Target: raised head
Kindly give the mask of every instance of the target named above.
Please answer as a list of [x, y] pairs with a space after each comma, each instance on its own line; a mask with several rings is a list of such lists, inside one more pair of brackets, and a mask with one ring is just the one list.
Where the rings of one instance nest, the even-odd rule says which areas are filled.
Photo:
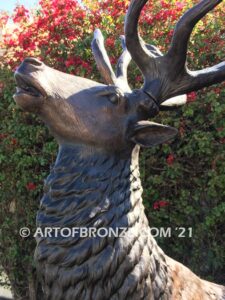
[[[14, 97], [19, 106], [25, 110], [38, 114], [48, 126], [60, 144], [80, 144], [110, 151], [122, 151], [133, 148], [135, 144], [148, 147], [167, 141], [176, 135], [177, 130], [171, 127], [162, 125], [147, 121], [149, 117], [154, 117], [160, 110], [172, 105], [177, 106], [186, 102], [186, 93], [197, 90], [202, 88], [225, 80], [225, 62], [212, 67], [198, 71], [189, 71], [186, 65], [187, 44], [194, 25], [209, 11], [223, 0], [204, 0], [185, 13], [176, 26], [169, 51], [164, 55], [154, 46], [145, 44], [138, 34], [138, 21], [141, 11], [147, 0], [132, 0], [126, 16], [125, 35], [122, 39], [123, 52], [118, 62], [116, 72], [114, 73], [105, 49], [103, 37], [100, 30], [96, 30], [92, 44], [93, 52], [99, 69], [106, 84], [104, 84], [60, 72], [49, 67], [34, 58], [28, 58], [20, 65], [15, 74], [17, 85], [17, 92]], [[132, 58], [143, 74], [145, 80], [142, 89], [131, 91], [127, 79], [127, 67]]]

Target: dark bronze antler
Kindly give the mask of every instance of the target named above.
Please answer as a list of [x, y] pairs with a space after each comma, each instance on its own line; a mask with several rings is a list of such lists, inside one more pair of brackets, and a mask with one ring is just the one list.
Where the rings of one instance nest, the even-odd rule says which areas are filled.
[[197, 71], [189, 71], [186, 65], [187, 46], [191, 33], [196, 23], [205, 15], [223, 0], [203, 0], [185, 13], [178, 22], [175, 29], [171, 45], [167, 53], [163, 56], [159, 55], [153, 56], [141, 38], [138, 33], [138, 20], [142, 9], [148, 0], [132, 0], [126, 16], [125, 29], [126, 44], [127, 48], [130, 53], [132, 58], [143, 74], [145, 80], [143, 90], [160, 105], [162, 103], [169, 98], [195, 91], [213, 84], [222, 82], [225, 78], [225, 62], [223, 62], [214, 66]]
[[116, 77], [111, 65], [111, 63], [107, 54], [104, 44], [104, 38], [100, 30], [96, 29], [94, 33], [94, 37], [92, 41], [92, 51], [94, 55], [97, 65], [98, 68], [106, 84], [114, 84], [115, 86], [116, 81]]

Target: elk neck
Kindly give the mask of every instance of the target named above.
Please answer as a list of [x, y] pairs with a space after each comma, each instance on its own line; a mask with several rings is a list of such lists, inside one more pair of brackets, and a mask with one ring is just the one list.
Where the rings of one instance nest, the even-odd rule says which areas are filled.
[[139, 147], [137, 146], [129, 153], [123, 155], [94, 150], [88, 147], [63, 145], [59, 147], [58, 155], [55, 164], [51, 169], [50, 174], [45, 182], [44, 191], [44, 197], [42, 198], [40, 211], [41, 221], [42, 225], [71, 226], [108, 226], [115, 223], [119, 226], [131, 227], [137, 221], [144, 217], [142, 201], [142, 189], [140, 180], [138, 160], [139, 152]]
[[[126, 228], [126, 233], [121, 237], [110, 236], [104, 237], [90, 237], [82, 238], [78, 236], [68, 237], [37, 237], [36, 259], [46, 270], [44, 275], [48, 277], [47, 281], [55, 282], [55, 276], [61, 276], [57, 283], [62, 285], [59, 290], [82, 280], [83, 284], [87, 285], [84, 289], [92, 293], [93, 299], [101, 299], [101, 295], [108, 296], [104, 299], [110, 299], [116, 292], [121, 299], [149, 299], [150, 294], [157, 299], [163, 295], [168, 286], [167, 268], [164, 254], [150, 234], [147, 218], [144, 213], [144, 207], [142, 201], [142, 189], [140, 180], [138, 159], [139, 155], [139, 146], [135, 146], [129, 155], [121, 156], [117, 154], [106, 154], [101, 151], [97, 152], [80, 146], [65, 146], [60, 146], [58, 156], [45, 183], [44, 192], [37, 218], [37, 226], [42, 228], [49, 227], [77, 227], [108, 228], [117, 229]], [[104, 286], [94, 284], [99, 280], [104, 280]], [[53, 266], [61, 271], [52, 270]], [[132, 288], [127, 281], [132, 281]], [[129, 285], [129, 290], [123, 287]]]

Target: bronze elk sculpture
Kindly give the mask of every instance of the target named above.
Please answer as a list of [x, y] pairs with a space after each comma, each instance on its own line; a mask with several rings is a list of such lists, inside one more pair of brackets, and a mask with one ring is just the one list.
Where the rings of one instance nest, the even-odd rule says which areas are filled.
[[[83, 238], [78, 235], [65, 237], [60, 234], [56, 236], [38, 236], [35, 256], [46, 299], [50, 300], [109, 300], [142, 299], [155, 300], [159, 299], [188, 300], [225, 299], [225, 291], [224, 287], [202, 280], [184, 266], [165, 255], [149, 232], [149, 227], [142, 202], [142, 189], [139, 174], [138, 156], [140, 146], [149, 147], [162, 143], [174, 137], [178, 131], [174, 128], [151, 122], [146, 119], [156, 115], [164, 107], [172, 104], [177, 105], [185, 102], [185, 94], [225, 80], [225, 62], [199, 71], [189, 71], [186, 65], [187, 46], [190, 35], [196, 23], [208, 12], [223, 0], [203, 0], [185, 13], [177, 24], [168, 52], [164, 55], [155, 47], [144, 43], [138, 33], [138, 21], [141, 11], [147, 0], [132, 0], [126, 16], [125, 29], [125, 37], [122, 41], [124, 50], [119, 60], [115, 75], [105, 51], [101, 32], [97, 29], [92, 45], [95, 58], [106, 84], [102, 84], [86, 79], [66, 74], [53, 69], [34, 58], [26, 58], [14, 74], [17, 84], [17, 92], [13, 98], [22, 109], [38, 114], [47, 125], [59, 143], [59, 152], [55, 163], [45, 183], [43, 196], [37, 216], [37, 226], [43, 229], [49, 227], [126, 228], [126, 232], [122, 236], [88, 237]], [[141, 89], [131, 91], [127, 81], [127, 67], [132, 57], [144, 76], [144, 84]]]

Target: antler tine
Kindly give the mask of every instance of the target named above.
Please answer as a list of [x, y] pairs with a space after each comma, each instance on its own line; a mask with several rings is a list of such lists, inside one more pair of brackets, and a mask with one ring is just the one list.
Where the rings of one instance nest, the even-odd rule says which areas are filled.
[[[123, 85], [123, 90], [126, 89], [126, 91], [131, 91], [127, 80], [127, 69], [130, 62], [132, 58], [126, 46], [125, 36], [121, 36], [121, 42], [123, 50], [123, 52], [118, 61], [117, 66], [116, 74], [117, 80], [117, 85]], [[163, 56], [163, 55], [157, 47], [153, 45], [147, 44], [145, 44], [146, 50], [146, 51], [150, 57], [158, 57]]]
[[118, 77], [128, 78], [127, 77], [127, 69], [129, 64], [131, 60], [131, 56], [126, 47], [125, 41], [125, 37], [124, 36], [120, 36], [122, 48], [123, 48], [123, 52], [120, 57], [117, 64], [116, 75]]
[[120, 81], [124, 88], [123, 88], [124, 90], [125, 86], [127, 91], [131, 91], [128, 83], [127, 76], [127, 69], [129, 64], [131, 60], [131, 56], [126, 47], [125, 41], [125, 37], [123, 36], [120, 37], [123, 50], [123, 52], [120, 57], [118, 61], [116, 71], [117, 83], [117, 85]]
[[96, 29], [94, 33], [94, 37], [92, 41], [92, 49], [97, 65], [98, 68], [106, 84], [111, 84], [115, 85], [116, 83], [116, 77], [111, 65], [110, 61], [104, 46], [104, 39], [102, 34], [100, 30]]
[[197, 71], [188, 71], [187, 75], [185, 76], [183, 81], [180, 87], [178, 87], [178, 92], [179, 90], [183, 93], [187, 93], [192, 91], [196, 91], [202, 88], [210, 86], [214, 84], [220, 83], [224, 81], [225, 79], [225, 62], [222, 62], [214, 66]]
[[141, 38], [138, 33], [138, 22], [141, 11], [144, 6], [148, 0], [132, 0], [130, 4], [126, 15], [125, 24], [125, 32], [126, 46], [132, 57], [132, 58], [135, 62], [144, 75], [148, 75], [150, 68], [151, 70], [151, 63], [154, 63], [154, 54], [152, 57], [151, 53], [146, 47], [144, 42]]
[[190, 9], [181, 17], [176, 26], [175, 29], [172, 40], [171, 45], [167, 53], [166, 57], [171, 58], [172, 63], [178, 73], [182, 67], [184, 67], [186, 60], [187, 48], [189, 39], [193, 29], [197, 22], [207, 14], [211, 10], [223, 0], [202, 0], [202, 1]]
[[220, 3], [223, 1], [221, 0], [202, 0], [201, 2], [186, 12], [177, 24], [172, 41], [171, 46], [166, 56], [167, 58], [171, 59], [172, 69], [174, 70], [172, 74], [175, 78], [183, 69], [183, 78], [181, 78], [176, 90], [176, 95], [179, 93], [187, 93], [192, 91], [196, 91], [200, 89], [214, 84], [219, 83], [225, 80], [225, 62], [222, 62], [214, 66], [206, 68], [201, 70], [195, 71], [191, 71], [186, 68], [185, 67], [187, 48], [188, 41], [193, 28], [198, 21], [211, 10]]

